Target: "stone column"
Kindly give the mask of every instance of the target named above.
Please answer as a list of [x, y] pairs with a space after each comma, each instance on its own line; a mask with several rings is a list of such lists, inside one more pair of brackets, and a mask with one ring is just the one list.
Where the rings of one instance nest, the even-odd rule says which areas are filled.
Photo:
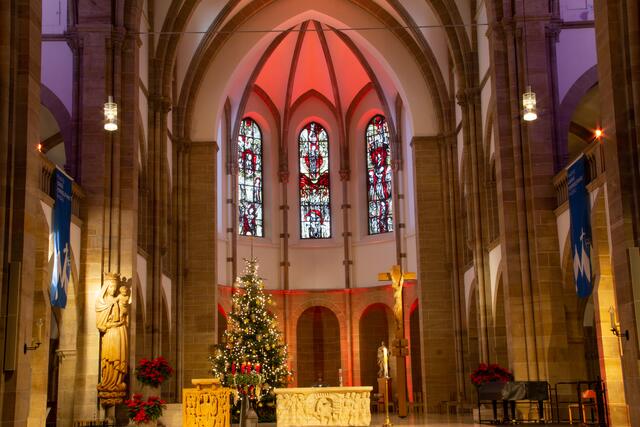
[[488, 255], [485, 251], [484, 215], [485, 211], [483, 204], [484, 198], [484, 188], [481, 183], [484, 166], [484, 158], [482, 151], [483, 145], [481, 128], [479, 88], [462, 89], [457, 95], [457, 99], [462, 111], [462, 129], [464, 141], [464, 149], [467, 155], [468, 165], [471, 171], [469, 184], [470, 210], [469, 214], [473, 223], [471, 239], [472, 243], [473, 262], [478, 290], [479, 328], [480, 360], [484, 362], [489, 362], [489, 328], [491, 308], [491, 295], [488, 268]]
[[182, 303], [182, 331], [183, 385], [188, 386], [193, 378], [201, 378], [209, 374], [211, 367], [207, 359], [212, 352], [212, 346], [215, 342], [215, 319], [217, 315], [216, 246], [216, 167], [217, 143], [210, 141], [196, 142], [192, 141], [184, 143], [190, 145], [185, 159], [187, 180], [184, 201], [187, 207], [185, 240], [184, 244], [185, 258], [183, 276]]
[[27, 426], [32, 377], [31, 368], [32, 352], [23, 353], [22, 344], [31, 342], [34, 320], [33, 311], [36, 280], [36, 241], [43, 236], [38, 235], [40, 205], [38, 193], [40, 159], [35, 148], [39, 141], [41, 0], [7, 0], [0, 3], [0, 228], [0, 256], [2, 261], [0, 304], [0, 365], [4, 371], [0, 378], [0, 425]]
[[450, 263], [446, 249], [446, 218], [443, 187], [447, 175], [442, 167], [445, 154], [445, 136], [432, 136], [430, 137], [414, 137], [411, 143], [413, 151], [416, 200], [416, 222], [418, 226], [418, 281], [420, 289], [420, 312], [422, 331], [422, 358], [423, 386], [428, 408], [433, 411], [441, 401], [449, 401], [451, 392], [457, 391], [455, 371], [454, 342], [452, 338], [454, 325], [453, 298]]
[[489, 38], [492, 67], [492, 87], [496, 102], [496, 168], [505, 299], [508, 336], [510, 336], [509, 359], [517, 380], [559, 380], [565, 378], [567, 370], [567, 340], [560, 282], [561, 275], [552, 180], [554, 176], [554, 152], [552, 124], [548, 114], [539, 114], [537, 121], [526, 123], [521, 120], [521, 97], [528, 83], [537, 94], [539, 113], [552, 110], [553, 92], [547, 72], [548, 56], [545, 27], [550, 16], [547, 3], [539, 2], [526, 2], [526, 32], [523, 25], [522, 5], [519, 1], [513, 11], [511, 1], [501, 1], [505, 17], [490, 16]]
[[[83, 225], [80, 279], [77, 287], [78, 323], [77, 379], [74, 400], [74, 419], [92, 418], [99, 414], [96, 386], [99, 381], [100, 336], [96, 327], [95, 300], [105, 273], [118, 273], [125, 277], [135, 277], [137, 246], [137, 161], [138, 125], [137, 121], [138, 95], [138, 77], [137, 46], [134, 36], [124, 27], [119, 24], [120, 18], [112, 16], [111, 4], [107, 2], [89, 3], [79, 2], [76, 11], [77, 23], [69, 30], [75, 34], [82, 48], [79, 53], [78, 80], [78, 163], [76, 179], [87, 193], [80, 210]], [[118, 131], [111, 133], [103, 130], [103, 104], [110, 94], [118, 105]]]
[[[629, 410], [629, 419], [632, 426], [640, 426], [640, 386], [639, 341], [635, 327], [640, 321], [640, 314], [634, 308], [634, 299], [640, 299], [640, 295], [634, 295], [627, 250], [640, 245], [639, 181], [638, 142], [637, 128], [640, 121], [640, 79], [639, 75], [640, 65], [639, 5], [634, 1], [622, 2], [611, 0], [602, 0], [595, 3], [597, 53], [602, 122], [607, 181], [606, 188], [612, 271], [619, 319], [622, 329], [630, 332], [629, 340], [622, 339], [622, 374], [625, 395]], [[620, 414], [612, 412], [612, 422], [616, 417], [616, 424], [625, 425]]]

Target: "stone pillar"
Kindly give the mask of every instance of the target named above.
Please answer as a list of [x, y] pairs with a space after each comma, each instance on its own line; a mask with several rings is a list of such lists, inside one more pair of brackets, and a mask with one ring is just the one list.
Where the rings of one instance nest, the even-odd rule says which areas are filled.
[[446, 251], [446, 223], [444, 203], [444, 185], [446, 174], [442, 167], [445, 154], [445, 136], [433, 136], [431, 137], [414, 137], [411, 143], [413, 149], [416, 199], [416, 222], [418, 226], [418, 282], [420, 289], [420, 314], [422, 330], [422, 358], [423, 386], [428, 408], [433, 411], [441, 401], [449, 401], [451, 392], [457, 391], [455, 371], [454, 342], [452, 337], [454, 325], [453, 312], [453, 288], [451, 284], [450, 260]]
[[216, 249], [216, 166], [217, 146], [215, 142], [192, 142], [184, 142], [190, 146], [185, 161], [188, 170], [179, 173], [186, 173], [187, 179], [185, 195], [187, 225], [184, 245], [186, 258], [182, 292], [182, 331], [183, 384], [190, 384], [192, 378], [201, 378], [209, 374], [211, 367], [207, 357], [212, 353], [212, 346], [215, 342], [215, 319], [217, 314]]
[[551, 111], [553, 92], [547, 70], [549, 62], [545, 29], [550, 15], [546, 2], [526, 2], [527, 26], [524, 31], [521, 2], [517, 2], [515, 11], [510, 1], [501, 1], [505, 16], [490, 16], [489, 38], [492, 67], [492, 88], [496, 101], [496, 132], [495, 147], [503, 273], [508, 336], [510, 336], [509, 359], [517, 380], [560, 380], [567, 376], [567, 340], [560, 282], [561, 275], [552, 180], [554, 176], [554, 151], [552, 123], [548, 114], [539, 114], [537, 121], [526, 123], [521, 120], [521, 97], [528, 83], [537, 94], [539, 112]]
[[[80, 209], [83, 225], [80, 279], [77, 287], [78, 323], [77, 379], [74, 400], [74, 419], [92, 418], [99, 414], [96, 386], [99, 381], [100, 336], [96, 327], [95, 300], [105, 273], [118, 273], [125, 277], [135, 277], [137, 246], [137, 160], [138, 126], [137, 119], [138, 97], [138, 77], [137, 46], [135, 36], [122, 26], [118, 16], [112, 16], [113, 11], [110, 2], [85, 3], [79, 1], [76, 12], [77, 21], [71, 29], [80, 46], [78, 70], [78, 152], [77, 179], [87, 194]], [[111, 133], [103, 130], [103, 104], [110, 94], [118, 105], [118, 131]]]
[[[640, 295], [633, 295], [629, 261], [627, 252], [629, 248], [640, 246], [640, 215], [638, 208], [640, 185], [638, 181], [638, 139], [637, 131], [640, 120], [640, 79], [638, 71], [640, 67], [639, 5], [635, 2], [621, 2], [614, 0], [595, 1], [596, 35], [602, 126], [604, 130], [604, 148], [607, 180], [606, 189], [612, 271], [619, 319], [622, 329], [630, 332], [629, 340], [622, 339], [622, 377], [624, 381], [624, 392], [629, 410], [629, 419], [632, 426], [640, 426], [640, 349], [635, 325], [640, 321], [640, 313], [634, 310], [634, 299], [640, 299]], [[612, 420], [621, 416], [612, 412]], [[622, 420], [615, 422], [624, 425]]]
[[484, 157], [482, 153], [483, 144], [481, 128], [479, 88], [469, 88], [457, 93], [458, 104], [462, 107], [462, 129], [464, 141], [464, 149], [466, 153], [468, 162], [466, 167], [470, 168], [471, 173], [469, 182], [470, 212], [472, 223], [472, 242], [473, 262], [478, 290], [479, 330], [480, 358], [481, 362], [489, 362], [489, 340], [488, 336], [491, 308], [491, 296], [488, 263], [488, 255], [485, 251], [485, 225], [483, 218], [486, 211], [483, 206], [484, 196], [484, 188], [481, 183], [484, 166]]
[[0, 274], [0, 365], [4, 371], [0, 377], [0, 425], [26, 426], [31, 392], [33, 352], [23, 353], [23, 344], [30, 343], [34, 327], [34, 302], [36, 288], [36, 270], [37, 240], [43, 236], [38, 233], [42, 214], [38, 194], [40, 159], [35, 147], [39, 142], [41, 0], [7, 0], [0, 3], [0, 204], [0, 254], [2, 268]]

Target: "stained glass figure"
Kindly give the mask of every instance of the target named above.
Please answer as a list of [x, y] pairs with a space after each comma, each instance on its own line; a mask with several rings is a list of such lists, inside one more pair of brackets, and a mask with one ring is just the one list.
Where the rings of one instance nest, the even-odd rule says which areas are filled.
[[387, 120], [381, 115], [375, 115], [369, 123], [366, 130], [367, 183], [368, 205], [368, 230], [371, 235], [389, 232], [393, 231], [392, 175], [391, 160], [391, 149], [389, 141], [389, 134]]
[[244, 118], [240, 124], [237, 155], [238, 163], [238, 202], [239, 212], [238, 231], [240, 235], [263, 237], [264, 233], [263, 225], [262, 164], [262, 140], [260, 128], [252, 118]]
[[299, 136], [299, 185], [301, 239], [322, 239], [331, 237], [330, 188], [328, 135], [324, 128], [315, 122], [311, 122], [302, 129]]

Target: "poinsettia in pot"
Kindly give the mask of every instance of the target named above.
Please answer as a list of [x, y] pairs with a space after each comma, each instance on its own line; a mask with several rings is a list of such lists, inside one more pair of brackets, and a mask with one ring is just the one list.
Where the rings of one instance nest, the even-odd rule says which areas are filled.
[[165, 358], [161, 356], [154, 359], [148, 359], [144, 358], [139, 361], [135, 371], [135, 375], [138, 381], [144, 385], [152, 387], [158, 387], [171, 376], [173, 370]]
[[134, 394], [132, 399], [124, 401], [128, 409], [129, 417], [136, 425], [155, 426], [157, 425], [157, 421], [162, 415], [163, 410], [166, 409], [166, 402], [157, 396], [151, 396], [144, 400], [142, 394]]
[[477, 369], [470, 375], [471, 380], [474, 385], [479, 386], [486, 383], [495, 382], [506, 382], [513, 381], [514, 377], [512, 373], [508, 369], [500, 367], [498, 364], [489, 364], [481, 363]]
[[154, 359], [148, 359], [144, 358], [139, 361], [135, 369], [135, 377], [142, 385], [143, 393], [133, 395], [132, 399], [125, 401], [129, 411], [129, 416], [133, 423], [152, 426], [156, 425], [157, 421], [162, 415], [163, 411], [166, 407], [166, 402], [159, 397], [161, 384], [171, 377], [173, 370], [165, 358], [160, 356]]

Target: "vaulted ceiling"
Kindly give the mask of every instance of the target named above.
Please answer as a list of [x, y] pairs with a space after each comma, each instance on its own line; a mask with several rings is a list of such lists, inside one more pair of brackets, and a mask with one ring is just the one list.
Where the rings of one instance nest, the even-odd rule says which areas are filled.
[[255, 83], [268, 94], [278, 108], [283, 111], [286, 105], [292, 105], [307, 93], [318, 93], [338, 109], [346, 110], [359, 91], [369, 83], [371, 79], [353, 51], [327, 26], [314, 21], [306, 21], [296, 27], [277, 45], [260, 70]]

